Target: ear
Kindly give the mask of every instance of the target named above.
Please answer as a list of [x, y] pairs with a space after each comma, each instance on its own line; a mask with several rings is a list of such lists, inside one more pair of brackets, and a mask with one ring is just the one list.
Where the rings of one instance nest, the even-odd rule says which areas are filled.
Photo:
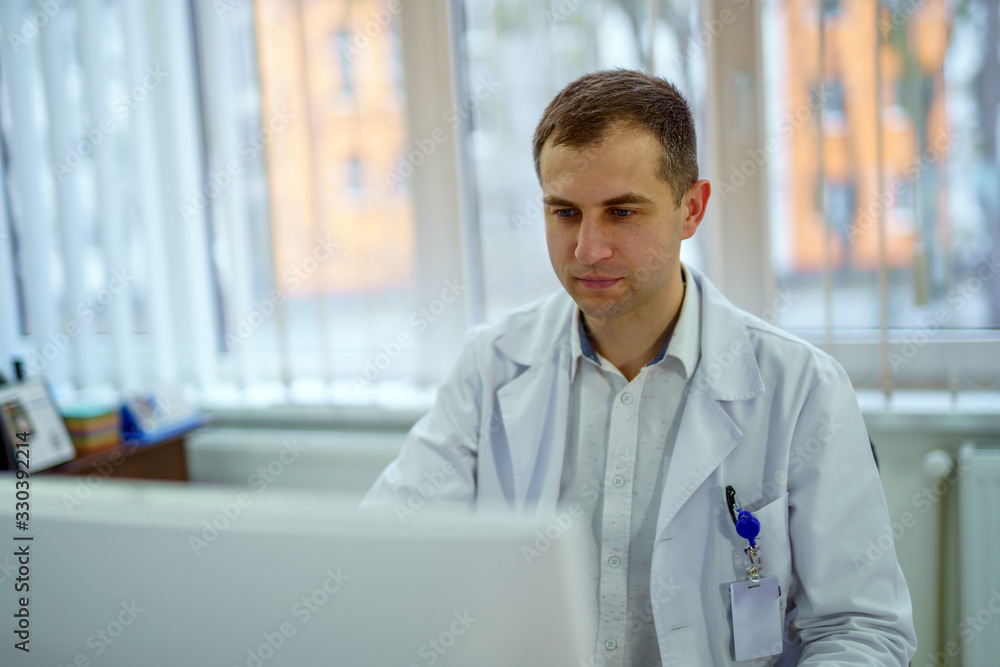
[[711, 193], [711, 183], [706, 179], [701, 179], [691, 186], [684, 195], [681, 204], [681, 209], [684, 216], [682, 223], [681, 239], [687, 239], [693, 236], [704, 216]]

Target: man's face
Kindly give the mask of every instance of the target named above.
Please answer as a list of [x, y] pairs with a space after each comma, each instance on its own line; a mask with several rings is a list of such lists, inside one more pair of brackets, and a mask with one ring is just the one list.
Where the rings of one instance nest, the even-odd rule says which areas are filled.
[[563, 286], [589, 319], [599, 321], [611, 320], [631, 313], [636, 316], [664, 304], [672, 281], [679, 281], [679, 243], [693, 234], [701, 216], [692, 225], [684, 199], [680, 207], [674, 207], [671, 186], [655, 175], [663, 149], [655, 136], [643, 130], [624, 128], [615, 131], [599, 144], [579, 149], [544, 144], [540, 157], [540, 170], [545, 208], [547, 245], [552, 266]]

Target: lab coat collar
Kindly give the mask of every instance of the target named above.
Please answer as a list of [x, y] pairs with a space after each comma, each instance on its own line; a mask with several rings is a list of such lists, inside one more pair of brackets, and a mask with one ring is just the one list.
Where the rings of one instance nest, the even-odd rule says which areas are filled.
[[732, 304], [702, 272], [689, 267], [690, 274], [698, 283], [702, 296], [701, 358], [694, 379], [694, 390], [703, 390], [719, 401], [745, 400], [761, 394], [764, 390], [753, 342], [750, 337], [748, 326], [755, 318]]
[[[692, 382], [692, 390], [703, 392], [721, 401], [743, 400], [759, 395], [764, 389], [747, 326], [751, 318], [725, 298], [705, 275], [695, 267], [685, 266], [688, 275], [698, 287], [697, 292], [689, 282], [688, 292], [701, 295], [701, 355]], [[576, 304], [565, 290], [560, 290], [543, 299], [512, 313], [511, 325], [505, 333], [499, 336], [494, 344], [498, 351], [516, 363], [525, 366], [554, 361], [565, 368], [572, 378], [572, 367], [580, 348], [574, 345], [572, 331]]]
[[572, 351], [570, 329], [573, 319], [573, 309], [577, 306], [564, 290], [560, 290], [539, 301], [533, 302], [511, 313], [508, 320], [509, 324], [507, 331], [499, 336], [494, 343], [495, 348], [505, 356], [520, 365], [531, 366], [558, 356], [562, 353], [567, 358]]

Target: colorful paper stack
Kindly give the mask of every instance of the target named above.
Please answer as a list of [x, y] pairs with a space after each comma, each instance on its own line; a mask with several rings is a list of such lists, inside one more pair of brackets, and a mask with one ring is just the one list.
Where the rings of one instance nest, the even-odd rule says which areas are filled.
[[79, 456], [118, 446], [121, 438], [121, 414], [118, 406], [106, 403], [82, 403], [64, 407], [61, 411], [68, 431]]

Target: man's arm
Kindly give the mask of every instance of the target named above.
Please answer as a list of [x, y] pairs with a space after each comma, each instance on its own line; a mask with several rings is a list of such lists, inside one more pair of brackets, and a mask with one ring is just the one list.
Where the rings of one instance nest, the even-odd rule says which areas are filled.
[[466, 340], [459, 358], [439, 389], [433, 407], [410, 430], [398, 456], [380, 475], [362, 501], [361, 508], [392, 505], [401, 522], [426, 505], [444, 501], [471, 506], [475, 497], [478, 442], [477, 437], [483, 388], [481, 376], [475, 358], [475, 341], [471, 334]]
[[[813, 385], [794, 431], [789, 468], [789, 528], [794, 570], [800, 585], [794, 597], [798, 612], [791, 626], [803, 641], [799, 665], [828, 663], [849, 664], [907, 665], [916, 649], [910, 594], [896, 558], [884, 495], [865, 426], [851, 382], [840, 365], [831, 361], [822, 378]], [[823, 444], [813, 453], [806, 443], [818, 441]], [[869, 551], [872, 544], [880, 546], [877, 557]], [[890, 548], [883, 549], [887, 535]]]

